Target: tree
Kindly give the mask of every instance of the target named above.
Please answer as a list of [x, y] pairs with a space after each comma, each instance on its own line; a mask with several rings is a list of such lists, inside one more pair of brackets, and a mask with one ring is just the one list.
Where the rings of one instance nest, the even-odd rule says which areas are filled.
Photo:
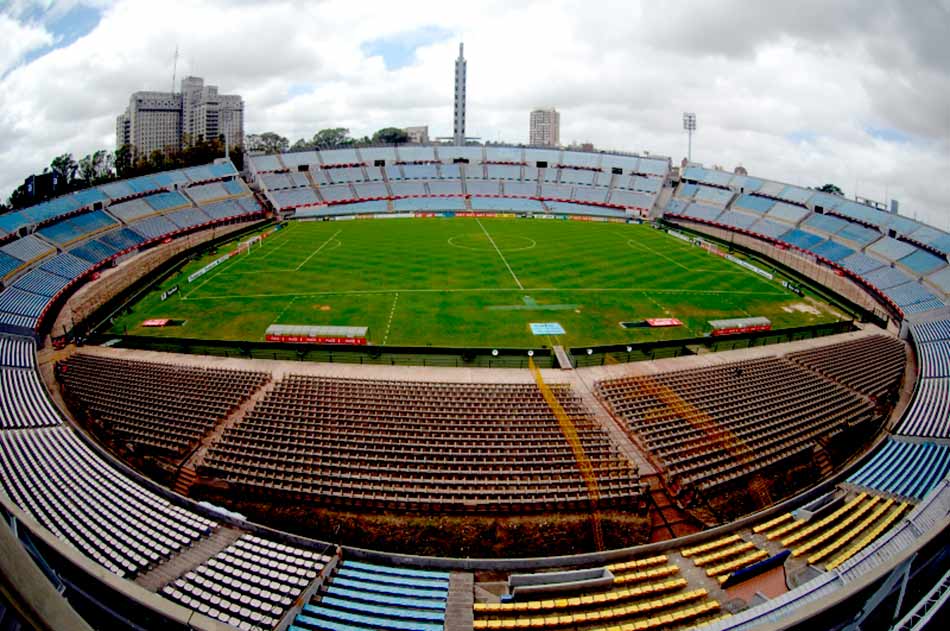
[[131, 145], [126, 144], [116, 150], [114, 156], [114, 164], [117, 176], [121, 178], [125, 178], [129, 176], [133, 165]]
[[301, 138], [294, 142], [290, 149], [292, 151], [301, 151], [308, 150], [314, 148], [314, 146], [311, 142]]
[[261, 151], [268, 154], [286, 152], [289, 148], [289, 141], [288, 139], [273, 132], [264, 132], [260, 134], [251, 134], [246, 137], [246, 147], [248, 151]]
[[312, 138], [311, 143], [313, 147], [329, 148], [346, 146], [353, 144], [353, 139], [349, 137], [349, 129], [340, 127], [336, 128], [329, 128], [318, 131]]
[[829, 183], [827, 183], [815, 190], [843, 197], [844, 195], [843, 191], [836, 185]]
[[58, 156], [53, 159], [50, 164], [50, 169], [55, 175], [58, 181], [55, 190], [58, 194], [59, 191], [69, 191], [74, 180], [79, 166], [71, 153], [66, 153]]
[[85, 186], [91, 186], [106, 180], [110, 178], [112, 173], [113, 159], [113, 155], [103, 150], [98, 150], [85, 156], [79, 161], [79, 174]]
[[402, 144], [408, 142], [409, 138], [408, 133], [402, 129], [392, 127], [389, 127], [378, 130], [373, 136], [372, 141], [377, 144]]

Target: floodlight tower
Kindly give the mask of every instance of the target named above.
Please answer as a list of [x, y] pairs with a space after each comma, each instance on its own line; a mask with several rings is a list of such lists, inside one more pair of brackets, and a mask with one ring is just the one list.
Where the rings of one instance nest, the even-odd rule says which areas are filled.
[[683, 128], [688, 132], [688, 154], [687, 158], [690, 163], [691, 161], [691, 145], [692, 135], [696, 128], [696, 113], [686, 112], [683, 115]]

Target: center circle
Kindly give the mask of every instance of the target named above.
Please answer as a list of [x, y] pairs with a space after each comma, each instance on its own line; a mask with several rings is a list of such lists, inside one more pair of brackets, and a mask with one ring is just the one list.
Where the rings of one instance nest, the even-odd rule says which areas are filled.
[[452, 236], [447, 240], [450, 246], [473, 251], [495, 252], [496, 247], [503, 252], [514, 252], [528, 250], [537, 246], [536, 241], [528, 237], [513, 235], [492, 235], [491, 241], [484, 232], [473, 232]]

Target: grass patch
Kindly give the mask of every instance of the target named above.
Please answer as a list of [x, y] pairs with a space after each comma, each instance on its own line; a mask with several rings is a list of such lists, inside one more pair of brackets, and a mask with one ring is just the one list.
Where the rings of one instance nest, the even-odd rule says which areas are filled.
[[[261, 341], [269, 324], [368, 326], [370, 343], [411, 346], [537, 347], [555, 344], [570, 346], [631, 343], [699, 336], [708, 332], [707, 320], [751, 315], [771, 318], [774, 329], [838, 321], [839, 317], [828, 305], [820, 305], [818, 314], [789, 308], [804, 299], [738, 266], [645, 225], [542, 220], [457, 218], [453, 219], [406, 219], [292, 223], [247, 253], [237, 256], [190, 284], [186, 277], [227, 250], [200, 257], [152, 290], [115, 321], [111, 333], [207, 339]], [[619, 322], [673, 316], [685, 322], [683, 327], [664, 329], [624, 329]], [[532, 336], [530, 322], [559, 322], [567, 333], [556, 338]], [[146, 329], [140, 323], [151, 318], [186, 320], [185, 326], [166, 329]], [[182, 290], [162, 303], [160, 293], [177, 284]]]

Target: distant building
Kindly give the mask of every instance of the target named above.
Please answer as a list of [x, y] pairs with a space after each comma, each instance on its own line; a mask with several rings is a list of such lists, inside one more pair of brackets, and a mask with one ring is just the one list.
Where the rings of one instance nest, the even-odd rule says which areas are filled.
[[461, 146], [465, 144], [466, 87], [466, 70], [467, 64], [463, 54], [464, 43], [460, 43], [459, 48], [459, 56], [455, 63], [455, 87], [454, 92], [455, 96], [454, 113], [453, 138], [455, 146]]
[[144, 91], [132, 93], [127, 110], [116, 119], [116, 142], [117, 148], [130, 144], [134, 156], [148, 155], [156, 150], [179, 149], [195, 141], [214, 139], [224, 134], [231, 147], [243, 145], [243, 131], [244, 103], [239, 95], [219, 95], [217, 86], [205, 85], [203, 79], [198, 77], [185, 77], [181, 83], [181, 93]]
[[417, 144], [429, 144], [428, 126], [414, 126], [405, 128], [404, 130], [408, 135], [410, 143]]
[[737, 165], [734, 170], [734, 174], [742, 176], [747, 176], [748, 174], [747, 170], [744, 166], [740, 165]]
[[558, 111], [554, 108], [549, 108], [545, 109], [537, 109], [531, 112], [530, 116], [529, 135], [529, 144], [535, 146], [542, 146], [555, 147], [560, 145], [559, 134], [560, 116]]

